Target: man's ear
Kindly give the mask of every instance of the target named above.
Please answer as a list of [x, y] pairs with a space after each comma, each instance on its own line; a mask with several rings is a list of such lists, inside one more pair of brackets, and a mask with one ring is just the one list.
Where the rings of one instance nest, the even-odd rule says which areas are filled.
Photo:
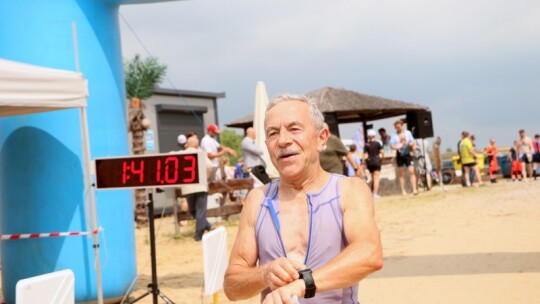
[[330, 133], [328, 128], [327, 127], [323, 127], [319, 132], [318, 137], [318, 145], [317, 147], [319, 152], [324, 151], [322, 150], [326, 149], [326, 145], [330, 136]]

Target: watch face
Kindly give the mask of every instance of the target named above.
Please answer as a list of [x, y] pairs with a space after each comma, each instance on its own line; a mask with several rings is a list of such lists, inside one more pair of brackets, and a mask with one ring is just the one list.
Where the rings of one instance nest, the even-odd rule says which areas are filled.
[[126, 188], [170, 187], [185, 184], [195, 184], [200, 183], [201, 179], [199, 167], [198, 152], [193, 153], [169, 154], [113, 158], [95, 159], [96, 179], [96, 189]]

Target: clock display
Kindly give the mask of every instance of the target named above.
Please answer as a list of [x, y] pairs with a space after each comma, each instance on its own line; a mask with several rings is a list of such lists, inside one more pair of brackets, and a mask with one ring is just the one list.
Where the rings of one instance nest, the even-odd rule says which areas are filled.
[[200, 170], [199, 165], [199, 158], [203, 153], [184, 153], [181, 152], [172, 154], [148, 155], [113, 158], [105, 158], [95, 159], [96, 179], [96, 189], [127, 188], [170, 187], [184, 184], [189, 184], [206, 183], [206, 178], [204, 170]]

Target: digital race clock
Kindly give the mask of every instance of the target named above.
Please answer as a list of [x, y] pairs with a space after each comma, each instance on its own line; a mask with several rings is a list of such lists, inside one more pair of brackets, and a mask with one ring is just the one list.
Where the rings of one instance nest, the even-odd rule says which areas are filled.
[[204, 157], [203, 152], [182, 152], [154, 155], [145, 155], [124, 157], [102, 158], [95, 159], [96, 185], [96, 189], [131, 188], [142, 188], [157, 187], [161, 188], [170, 187], [186, 184], [206, 184], [206, 175]]

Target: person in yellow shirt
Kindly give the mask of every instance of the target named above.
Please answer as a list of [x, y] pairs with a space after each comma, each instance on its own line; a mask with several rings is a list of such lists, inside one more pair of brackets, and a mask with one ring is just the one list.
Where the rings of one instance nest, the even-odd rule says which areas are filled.
[[460, 153], [462, 167], [465, 180], [466, 187], [470, 187], [472, 182], [470, 179], [470, 169], [474, 170], [476, 177], [477, 177], [478, 185], [483, 185], [482, 181], [477, 163], [477, 156], [468, 132], [463, 132], [464, 136], [459, 145], [459, 155]]

